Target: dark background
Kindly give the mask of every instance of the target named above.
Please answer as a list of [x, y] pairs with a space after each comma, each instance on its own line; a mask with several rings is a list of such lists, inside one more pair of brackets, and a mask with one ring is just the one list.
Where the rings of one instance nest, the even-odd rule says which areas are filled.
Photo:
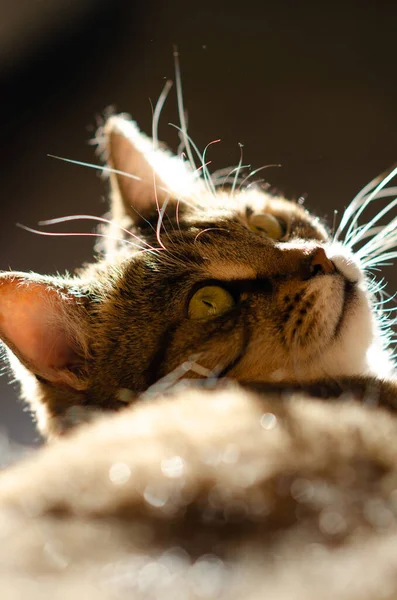
[[[185, 101], [189, 116], [189, 132], [201, 150], [210, 141], [220, 137], [223, 141], [210, 149], [213, 169], [239, 163], [239, 142], [244, 144], [244, 162], [257, 167], [270, 163], [281, 163], [284, 167], [266, 172], [269, 181], [291, 197], [307, 196], [306, 204], [318, 214], [332, 216], [334, 209], [342, 209], [363, 185], [397, 161], [397, 89], [396, 44], [397, 2], [300, 3], [296, 2], [188, 2], [153, 0], [148, 2], [39, 0], [35, 2], [0, 0], [0, 52], [1, 156], [0, 203], [1, 219], [0, 268], [48, 273], [75, 268], [92, 255], [92, 238], [48, 238], [36, 236], [15, 227], [16, 221], [35, 227], [39, 220], [75, 213], [104, 214], [106, 185], [94, 170], [71, 165], [46, 157], [49, 153], [84, 161], [98, 162], [93, 149], [87, 142], [94, 134], [96, 121], [109, 105], [132, 114], [143, 130], [150, 134], [151, 112], [149, 97], [154, 104], [167, 78], [173, 79], [173, 44], [179, 45]], [[33, 444], [38, 437], [5, 374], [0, 381], [0, 431], [22, 444]], [[176, 149], [179, 138], [168, 122], [178, 123], [174, 89], [161, 116], [159, 137]], [[85, 223], [79, 231], [91, 231], [91, 223]], [[68, 224], [68, 231], [75, 231], [78, 225]]]

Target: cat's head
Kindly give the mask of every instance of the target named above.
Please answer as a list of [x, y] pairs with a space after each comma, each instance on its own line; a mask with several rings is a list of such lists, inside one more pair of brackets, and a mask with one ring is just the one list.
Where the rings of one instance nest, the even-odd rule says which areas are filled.
[[9, 350], [11, 364], [22, 385], [24, 397], [34, 406], [42, 432], [55, 434], [84, 419], [91, 409], [118, 409], [159, 380], [172, 372], [176, 378], [213, 374], [243, 381], [299, 382], [328, 377], [373, 373], [377, 369], [368, 354], [376, 347], [387, 371], [392, 366], [381, 342], [368, 285], [357, 258], [339, 243], [332, 243], [325, 227], [299, 204], [266, 193], [239, 178], [238, 170], [223, 178], [223, 186], [211, 179], [204, 166], [197, 172], [138, 131], [134, 123], [123, 117], [111, 117], [103, 130], [110, 172], [113, 219], [107, 230], [106, 255], [74, 277], [49, 277], [5, 272], [0, 279], [0, 335]]

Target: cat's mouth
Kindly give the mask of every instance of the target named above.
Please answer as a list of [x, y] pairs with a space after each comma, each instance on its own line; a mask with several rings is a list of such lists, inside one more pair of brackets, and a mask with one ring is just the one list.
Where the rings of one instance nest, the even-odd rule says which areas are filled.
[[348, 313], [355, 298], [356, 294], [356, 286], [357, 282], [349, 280], [345, 278], [344, 282], [343, 299], [342, 305], [340, 313], [339, 318], [335, 326], [334, 332], [332, 336], [331, 341], [337, 338], [342, 332], [345, 319]]

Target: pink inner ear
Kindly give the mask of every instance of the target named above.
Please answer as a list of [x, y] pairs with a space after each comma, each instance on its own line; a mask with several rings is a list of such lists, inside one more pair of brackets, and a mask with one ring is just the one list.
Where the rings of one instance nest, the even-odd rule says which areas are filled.
[[63, 320], [64, 316], [61, 309], [61, 303], [71, 301], [44, 283], [38, 283], [15, 278], [3, 279], [0, 283], [0, 333], [4, 340], [23, 363], [35, 372], [51, 379], [55, 371], [66, 367], [77, 357], [68, 340], [67, 327]]

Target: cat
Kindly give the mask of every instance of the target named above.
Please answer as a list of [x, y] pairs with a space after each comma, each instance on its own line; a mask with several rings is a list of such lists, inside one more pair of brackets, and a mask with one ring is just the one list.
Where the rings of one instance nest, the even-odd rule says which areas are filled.
[[379, 230], [376, 218], [361, 226], [358, 221], [368, 203], [382, 195], [395, 170], [367, 185], [346, 210], [337, 234], [347, 229], [344, 244], [332, 236], [325, 225], [300, 205], [254, 187], [235, 170], [230, 176], [211, 178], [205, 167], [194, 171], [190, 141], [182, 122], [182, 136], [191, 165], [172, 155], [157, 141], [156, 128], [151, 141], [124, 115], [110, 116], [99, 135], [101, 151], [106, 153], [113, 212], [102, 230], [104, 244], [99, 259], [72, 276], [56, 277], [11, 272], [0, 275], [0, 334], [23, 395], [35, 413], [39, 430], [52, 442], [35, 456], [4, 473], [0, 482], [0, 580], [3, 597], [145, 598], [169, 597], [206, 598], [394, 598], [397, 593], [396, 491], [397, 487], [397, 392], [390, 341], [382, 320], [388, 314], [376, 300], [377, 285], [366, 271], [390, 255], [395, 244], [394, 221]]
[[[290, 384], [364, 376], [388, 377], [394, 368], [373, 303], [371, 287], [357, 257], [347, 246], [331, 241], [324, 225], [300, 205], [253, 189], [222, 190], [214, 195], [209, 178], [197, 178], [183, 163], [160, 148], [153, 150], [153, 142], [140, 133], [134, 123], [119, 115], [109, 118], [104, 133], [109, 160], [113, 216], [106, 234], [105, 256], [73, 277], [53, 277], [8, 272], [0, 276], [0, 336], [10, 350], [11, 362], [28, 401], [37, 415], [39, 429], [46, 436], [55, 436], [95, 410], [114, 410], [122, 407], [195, 355], [202, 371], [244, 382], [254, 381]], [[382, 242], [381, 250], [389, 242], [382, 232], [366, 245]], [[352, 241], [364, 236], [361, 228]]]

